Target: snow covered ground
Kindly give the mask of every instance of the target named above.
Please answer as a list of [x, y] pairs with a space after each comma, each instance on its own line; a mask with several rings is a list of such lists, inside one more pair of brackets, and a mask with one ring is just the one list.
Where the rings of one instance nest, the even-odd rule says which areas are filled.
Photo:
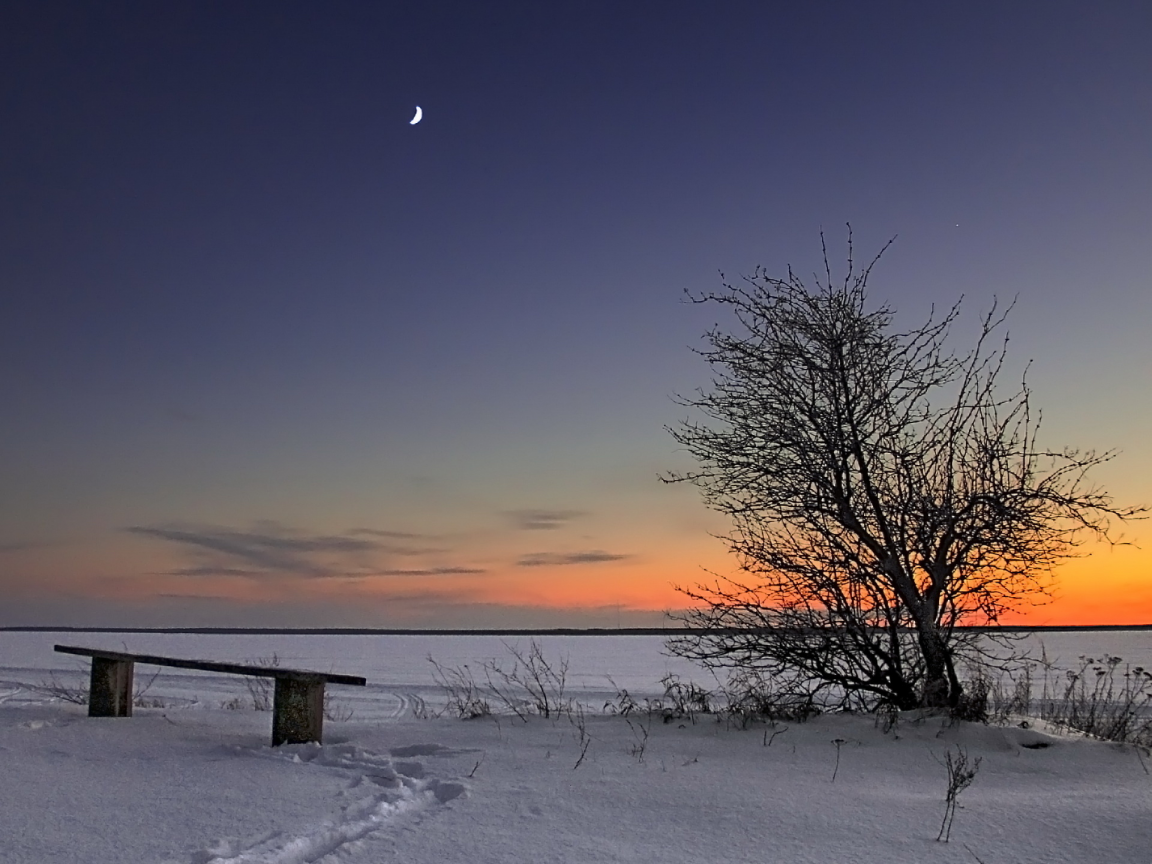
[[[905, 716], [887, 733], [870, 717], [835, 715], [742, 730], [708, 717], [665, 723], [641, 714], [626, 718], [599, 714], [611, 677], [639, 697], [656, 694], [663, 671], [693, 672], [660, 655], [658, 645], [596, 636], [545, 642], [546, 652], [568, 648], [575, 693], [586, 706], [585, 735], [571, 718], [419, 719], [444, 703], [425, 657], [430, 653], [447, 666], [501, 657], [500, 641], [405, 637], [182, 637], [154, 634], [0, 634], [0, 860], [8, 864], [135, 864], [358, 862], [650, 862], [1147, 862], [1152, 860], [1152, 780], [1135, 749], [1064, 736], [1039, 728], [970, 726]], [[52, 642], [241, 661], [277, 653], [284, 665], [368, 675], [370, 688], [330, 688], [339, 711], [351, 718], [326, 724], [324, 745], [268, 746], [270, 714], [221, 706], [248, 695], [242, 679], [161, 671], [146, 697], [163, 707], [137, 708], [133, 719], [87, 718], [85, 708], [52, 698], [41, 689], [45, 680], [80, 682], [82, 661], [50, 652]], [[983, 761], [973, 783], [961, 796], [950, 844], [937, 842], [947, 781], [943, 759], [959, 745]], [[1135, 663], [1148, 645], [1146, 632], [1127, 648]], [[137, 668], [138, 682], [152, 677], [145, 666]], [[1110, 650], [1104, 644], [1074, 653]]]

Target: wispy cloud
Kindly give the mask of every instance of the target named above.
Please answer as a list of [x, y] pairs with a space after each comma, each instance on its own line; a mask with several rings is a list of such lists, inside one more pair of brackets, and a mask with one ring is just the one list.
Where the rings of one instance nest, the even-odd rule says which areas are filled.
[[621, 560], [630, 557], [629, 555], [609, 553], [601, 550], [586, 551], [571, 553], [532, 553], [522, 556], [517, 560], [516, 565], [521, 567], [590, 564], [602, 563]]
[[[375, 551], [379, 545], [373, 541], [338, 535], [308, 535], [271, 526], [262, 531], [240, 531], [223, 528], [158, 527], [135, 526], [125, 529], [130, 533], [169, 541], [194, 550], [205, 551], [254, 566], [258, 571], [287, 573], [310, 577], [333, 576], [333, 567], [317, 560], [317, 556], [326, 555], [340, 558]], [[225, 563], [225, 569], [236, 569]]]
[[5, 543], [0, 543], [0, 554], [7, 553], [12, 553], [48, 547], [51, 544], [39, 542], [9, 542]]
[[584, 515], [582, 511], [572, 510], [523, 509], [524, 510], [509, 511], [507, 514], [518, 528], [525, 530], [554, 530], [562, 527], [568, 522]]
[[425, 569], [390, 569], [378, 571], [370, 575], [393, 576], [430, 576], [486, 573], [486, 569], [478, 568], [454, 567], [436, 567]]
[[369, 536], [392, 539], [426, 539], [429, 535], [419, 533], [376, 529], [360, 528], [354, 528], [345, 533], [350, 536]]
[[188, 566], [166, 572], [170, 575], [193, 577], [233, 576], [259, 580], [290, 576], [312, 579], [341, 578], [366, 578], [388, 576], [430, 576], [483, 573], [480, 569], [452, 565], [436, 561], [416, 563], [432, 565], [396, 567], [396, 557], [417, 558], [434, 555], [441, 558], [451, 550], [440, 548], [417, 548], [383, 541], [420, 538], [424, 535], [361, 528], [338, 534], [314, 533], [286, 527], [274, 522], [262, 522], [253, 531], [214, 526], [164, 525], [158, 526], [134, 526], [124, 529], [130, 533], [175, 544], [193, 559]]
[[240, 568], [232, 568], [224, 566], [196, 566], [165, 571], [163, 575], [198, 577], [221, 576], [239, 576], [249, 578], [260, 578], [266, 575], [266, 571]]

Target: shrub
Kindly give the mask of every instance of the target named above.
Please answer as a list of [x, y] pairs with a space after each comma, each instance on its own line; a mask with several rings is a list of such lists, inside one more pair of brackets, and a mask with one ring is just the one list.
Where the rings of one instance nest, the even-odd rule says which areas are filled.
[[991, 686], [987, 677], [982, 675], [968, 681], [964, 687], [956, 705], [950, 709], [950, 715], [953, 720], [988, 724], [990, 718], [989, 707]]
[[695, 725], [697, 715], [713, 713], [711, 702], [711, 693], [693, 682], [682, 682], [676, 674], [668, 673], [661, 680], [665, 693], [660, 703], [660, 712], [664, 723], [687, 718]]
[[511, 711], [522, 719], [533, 712], [547, 718], [571, 713], [572, 701], [566, 694], [568, 657], [561, 657], [554, 665], [547, 660], [540, 645], [533, 639], [526, 653], [517, 647], [505, 644], [506, 649], [513, 659], [511, 667], [507, 669], [496, 660], [485, 661], [483, 665], [489, 690]]
[[946, 806], [941, 826], [936, 841], [949, 842], [956, 809], [958, 796], [972, 783], [981, 765], [981, 757], [977, 757], [971, 764], [968, 760], [968, 754], [964, 748], [957, 744], [955, 757], [951, 750], [947, 751], [943, 764], [947, 770], [948, 780], [945, 801]]
[[[606, 701], [603, 707], [605, 713], [627, 717], [631, 714], [645, 709], [637, 702], [627, 689], [621, 688], [609, 677], [609, 681], [617, 690], [615, 699]], [[646, 704], [650, 704], [650, 700], [646, 700]]]
[[533, 639], [527, 653], [515, 646], [504, 644], [512, 659], [510, 667], [494, 659], [485, 661], [480, 666], [485, 681], [480, 684], [467, 664], [459, 667], [443, 667], [429, 655], [434, 668], [433, 679], [448, 694], [447, 711], [465, 720], [491, 715], [494, 703], [525, 721], [532, 713], [551, 719], [573, 712], [574, 702], [566, 693], [568, 661], [565, 656], [554, 664], [547, 660], [540, 645]]
[[474, 719], [488, 716], [492, 713], [490, 705], [467, 664], [459, 667], [444, 667], [429, 655], [428, 660], [433, 666], [433, 677], [438, 686], [445, 690], [447, 697], [446, 711], [461, 719]]
[[1041, 716], [1052, 723], [1105, 740], [1152, 747], [1152, 673], [1142, 667], [1121, 666], [1122, 658], [1105, 654], [1101, 659], [1081, 656], [1079, 669], [1065, 672], [1065, 687], [1060, 699], [1044, 700]]
[[[1043, 654], [1039, 660], [1024, 660], [998, 677], [989, 676], [987, 669], [976, 669], [964, 687], [973, 704], [961, 703], [953, 713], [954, 718], [1006, 724], [1020, 717], [1036, 716], [1057, 726], [1103, 740], [1152, 747], [1152, 673], [1143, 667], [1124, 664], [1122, 658], [1106, 654], [1099, 658], [1080, 656], [1079, 666], [1072, 670], [1060, 670]], [[1042, 683], [1039, 699], [1033, 693], [1037, 676]]]
[[757, 721], [772, 722], [783, 720], [802, 722], [821, 713], [820, 707], [816, 704], [814, 695], [801, 689], [789, 688], [778, 690], [773, 687], [771, 678], [754, 669], [742, 669], [732, 672], [723, 688], [725, 698], [724, 717], [744, 728]]

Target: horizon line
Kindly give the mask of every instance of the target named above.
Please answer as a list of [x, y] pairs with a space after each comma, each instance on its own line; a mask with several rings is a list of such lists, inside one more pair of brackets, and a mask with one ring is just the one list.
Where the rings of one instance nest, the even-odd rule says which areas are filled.
[[[729, 632], [732, 628], [650, 627], [530, 628], [373, 628], [351, 627], [134, 627], [32, 625], [0, 626], [0, 632], [140, 633], [220, 635], [410, 635], [459, 636], [638, 635], [700, 635]], [[1152, 630], [1152, 623], [1141, 624], [969, 625], [954, 628], [967, 631], [1030, 632]]]

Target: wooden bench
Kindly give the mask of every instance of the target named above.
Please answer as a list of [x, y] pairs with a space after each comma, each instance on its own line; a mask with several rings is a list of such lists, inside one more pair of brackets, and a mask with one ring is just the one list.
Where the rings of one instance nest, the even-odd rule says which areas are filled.
[[61, 645], [54, 645], [55, 652], [91, 657], [91, 669], [88, 716], [93, 717], [130, 717], [132, 713], [134, 664], [138, 663], [232, 674], [275, 678], [273, 713], [272, 744], [322, 742], [325, 683], [366, 686], [366, 679], [362, 677], [329, 673], [174, 658]]

